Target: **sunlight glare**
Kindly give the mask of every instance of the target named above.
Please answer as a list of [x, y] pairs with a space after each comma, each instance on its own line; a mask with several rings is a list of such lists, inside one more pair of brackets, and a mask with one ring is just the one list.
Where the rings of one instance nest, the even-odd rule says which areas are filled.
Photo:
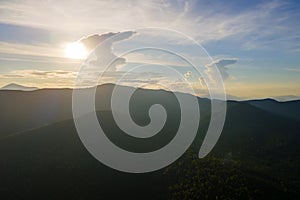
[[78, 42], [73, 42], [69, 44], [68, 44], [66, 48], [65, 49], [65, 53], [66, 57], [74, 59], [82, 59], [86, 58], [86, 57], [88, 53], [86, 49], [85, 48], [82, 43]]

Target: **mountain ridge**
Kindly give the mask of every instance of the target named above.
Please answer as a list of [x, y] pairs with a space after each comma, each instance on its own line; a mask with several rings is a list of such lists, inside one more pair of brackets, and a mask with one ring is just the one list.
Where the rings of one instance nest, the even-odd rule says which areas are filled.
[[[49, 124], [63, 120], [72, 118], [72, 89], [65, 88], [63, 89], [40, 89], [33, 91], [22, 91], [0, 90], [1, 99], [0, 100], [0, 108], [2, 112], [0, 114], [3, 124], [0, 128], [1, 136], [8, 134]], [[291, 112], [284, 112], [285, 116], [290, 117], [291, 113], [296, 113], [292, 115], [292, 118], [299, 115], [295, 112], [298, 110], [289, 105], [294, 104], [298, 109], [300, 102], [298, 100], [290, 102], [278, 102], [274, 100], [267, 100], [245, 101], [240, 101], [228, 100], [226, 105], [230, 106], [239, 102], [243, 102], [267, 111], [272, 112], [276, 109], [280, 111], [287, 106]], [[121, 87], [125, 89], [130, 87], [124, 86], [119, 86], [112, 84], [105, 84], [97, 87], [96, 98], [102, 101], [96, 100], [96, 110], [105, 110], [110, 109], [110, 102], [108, 98], [111, 94], [114, 87]], [[141, 97], [140, 101], [147, 101], [152, 98], [153, 94], [159, 98], [169, 98], [172, 93], [165, 90], [158, 90], [142, 89], [140, 88], [136, 90], [144, 94], [148, 97], [143, 99], [142, 95], [138, 95]], [[198, 97], [198, 101], [200, 105], [200, 111], [203, 110], [208, 114], [210, 107], [210, 99]], [[268, 101], [274, 102], [272, 104], [272, 109], [266, 109], [266, 105], [263, 106], [257, 105]], [[187, 96], [192, 96], [189, 94], [180, 93]]]
[[[197, 156], [210, 122], [210, 99], [198, 98], [200, 113], [199, 127], [197, 135], [189, 149], [181, 158], [170, 166], [155, 172], [142, 174], [129, 174], [116, 171], [104, 165], [93, 157], [83, 145], [76, 130], [72, 115], [72, 89], [42, 89], [30, 92], [18, 91], [0, 91], [0, 118], [2, 123], [0, 127], [0, 154], [1, 178], [0, 188], [1, 194], [8, 199], [36, 198], [51, 199], [63, 198], [68, 199], [91, 199], [97, 197], [108, 199], [166, 199], [170, 193], [176, 195], [178, 191], [185, 191], [177, 187], [183, 179], [189, 181], [185, 185], [198, 191], [202, 184], [218, 183], [221, 188], [226, 187], [219, 195], [230, 195], [232, 188], [246, 190], [252, 192], [261, 190], [261, 193], [256, 193], [252, 199], [295, 199], [300, 195], [297, 188], [300, 178], [297, 174], [299, 163], [298, 153], [300, 150], [298, 129], [300, 129], [298, 121], [264, 110], [268, 102], [276, 106], [290, 104], [269, 100], [262, 101], [265, 107], [260, 108], [246, 101], [227, 101], [227, 115], [222, 133], [214, 148], [206, 158], [200, 159]], [[154, 90], [138, 89], [133, 95], [129, 105], [131, 117], [135, 123], [142, 126], [148, 124], [150, 119], [148, 114], [150, 106], [159, 103], [165, 108], [168, 117], [164, 126], [158, 134], [146, 139], [139, 139], [131, 137], [120, 129], [115, 122], [110, 108], [110, 99], [113, 88], [121, 86], [109, 85], [96, 87], [95, 103], [96, 113], [99, 123], [110, 141], [121, 148], [135, 153], [150, 152], [161, 148], [172, 140], [178, 129], [180, 111], [176, 96], [170, 92], [162, 90], [158, 91]], [[226, 170], [231, 170], [232, 175], [224, 175], [224, 166]], [[176, 192], [169, 191], [170, 186], [176, 186]], [[205, 174], [196, 174], [199, 167]], [[192, 182], [196, 179], [201, 179], [200, 184]], [[183, 94], [187, 99], [192, 96], [187, 94]], [[193, 168], [186, 173], [189, 166]]]
[[[278, 96], [262, 98], [252, 99], [243, 98], [227, 94], [226, 102], [227, 101], [242, 101], [240, 102], [247, 101], [245, 102], [252, 101], [256, 101], [273, 100], [279, 102], [281, 102], [300, 101], [300, 97], [293, 95]], [[74, 90], [74, 88], [65, 87], [59, 88], [54, 88], [56, 87], [50, 88], [46, 88], [30, 87], [19, 84], [14, 83], [10, 83], [0, 88], [0, 91], [18, 91], [29, 92], [33, 91], [62, 90]], [[148, 89], [139, 87], [135, 87], [123, 85], [117, 85], [113, 83], [106, 83], [92, 87], [82, 88], [76, 88], [79, 89], [91, 89], [95, 87], [110, 86], [114, 87], [116, 86], [139, 89], [146, 90], [158, 91], [173, 92], [163, 89]], [[19, 89], [6, 89], [6, 87], [10, 85], [20, 87], [24, 87], [25, 90]], [[208, 96], [196, 96], [196, 97], [204, 99], [210, 99], [210, 97]], [[177, 93], [192, 95], [192, 94], [181, 92], [174, 92]], [[291, 99], [287, 98], [288, 99], [282, 99], [279, 97], [291, 97]], [[26, 88], [30, 88], [27, 91]]]
[[15, 83], [12, 83], [8, 84], [0, 88], [0, 90], [7, 90], [22, 91], [32, 91], [40, 89], [36, 87], [31, 87], [22, 85], [20, 84]]

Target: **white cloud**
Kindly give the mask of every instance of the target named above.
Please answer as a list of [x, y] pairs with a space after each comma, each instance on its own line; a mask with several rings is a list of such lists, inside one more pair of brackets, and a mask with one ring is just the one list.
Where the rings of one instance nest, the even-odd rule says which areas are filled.
[[[180, 31], [194, 38], [201, 43], [229, 39], [228, 44], [234, 44], [242, 45], [244, 49], [253, 49], [274, 47], [284, 51], [288, 50], [296, 52], [300, 49], [298, 43], [293, 41], [299, 40], [299, 13], [291, 13], [286, 8], [292, 6], [285, 1], [277, 1], [265, 2], [250, 9], [229, 11], [226, 7], [226, 3], [218, 5], [213, 3], [209, 7], [200, 1], [172, 1], [164, 0], [142, 1], [100, 1], [96, 0], [84, 1], [77, 0], [73, 1], [64, 0], [60, 1], [45, 1], [22, 0], [18, 1], [0, 2], [0, 23], [17, 24], [45, 29], [55, 33], [49, 44], [17, 44], [6, 42], [0, 42], [0, 53], [4, 54], [52, 57], [63, 57], [64, 46], [59, 42], [70, 42], [89, 34], [126, 30], [135, 30], [142, 27], [159, 27], [173, 29]], [[62, 79], [67, 76], [57, 73], [39, 74], [19, 71], [0, 76], [5, 79], [12, 78], [29, 77], [33, 80], [58, 76]], [[213, 64], [217, 66], [224, 80], [230, 78], [226, 65], [235, 63], [234, 59], [222, 59], [206, 65], [206, 73], [213, 77], [209, 66]], [[153, 57], [148, 57], [142, 54], [129, 57], [141, 63], [148, 63], [153, 61]], [[104, 35], [95, 35], [93, 41], [88, 45], [91, 50], [94, 44], [104, 40]], [[97, 53], [100, 57], [104, 51], [111, 59], [117, 58], [110, 48]], [[157, 64], [176, 65], [170, 60], [165, 60], [165, 63], [155, 63]], [[118, 58], [118, 67], [125, 62], [124, 58]], [[161, 35], [169, 41], [173, 39], [171, 35]], [[58, 35], [63, 35], [65, 41], [61, 41], [61, 38], [55, 38]], [[98, 59], [94, 64], [100, 66], [102, 61]], [[203, 79], [199, 79], [201, 87], [205, 86]], [[297, 73], [298, 69], [286, 68]], [[72, 78], [75, 74], [68, 74], [68, 78]], [[31, 61], [38, 61], [32, 56]], [[92, 69], [90, 74], [96, 70]], [[155, 40], [155, 33], [152, 39]], [[4, 58], [8, 60], [14, 58]]]
[[84, 71], [88, 71], [89, 73], [95, 71], [94, 76], [90, 77], [92, 79], [97, 76], [98, 76], [100, 72], [107, 71], [116, 71], [118, 66], [126, 64], [126, 59], [116, 56], [112, 49], [114, 44], [115, 43], [120, 41], [125, 40], [133, 36], [136, 33], [133, 31], [124, 31], [126, 32], [110, 33], [99, 35], [95, 35], [89, 36], [80, 40], [81, 42], [91, 50], [94, 49], [91, 54], [87, 60], [83, 65]]
[[185, 78], [188, 78], [192, 76], [192, 72], [191, 71], [187, 71], [184, 75]]
[[199, 77], [199, 81], [200, 87], [201, 89], [205, 89], [206, 88], [206, 84], [204, 78], [203, 77]]
[[300, 72], [300, 68], [282, 68], [285, 70], [295, 72]]
[[213, 77], [213, 70], [212, 70], [214, 66], [216, 66], [220, 73], [224, 81], [231, 77], [230, 76], [227, 71], [229, 69], [226, 66], [234, 64], [237, 62], [237, 59], [219, 59], [212, 62], [213, 63], [208, 64], [205, 66], [206, 68], [205, 72], [211, 80], [215, 79]]
[[159, 49], [155, 49], [155, 51], [151, 50], [147, 51], [148, 50], [144, 50], [141, 52], [132, 52], [124, 56], [128, 62], [129, 63], [136, 63], [144, 64], [161, 65], [169, 66], [184, 67], [190, 67], [190, 65], [182, 60], [182, 59], [172, 54], [161, 51]]
[[236, 36], [232, 39], [241, 39], [245, 42], [244, 47], [248, 49], [255, 48], [260, 45], [272, 45], [261, 42], [265, 37], [274, 36], [276, 40], [282, 38], [299, 35], [299, 29], [289, 24], [289, 19], [297, 17], [295, 13], [281, 12], [279, 16], [277, 10], [290, 6], [287, 2], [281, 1], [274, 1], [258, 4], [255, 8], [239, 12], [229, 12], [225, 4], [211, 4], [209, 9], [205, 2], [193, 1], [169, 1], [165, 0], [141, 1], [100, 1], [96, 0], [86, 1], [74, 0], [76, 1], [40, 1], [29, 0], [14, 2], [15, 1], [3, 2], [0, 5], [0, 22], [5, 23], [20, 24], [30, 26], [38, 27], [55, 31], [63, 32], [66, 36], [70, 35], [79, 37], [86, 34], [112, 31], [129, 30], [134, 30], [141, 27], [159, 27], [173, 29], [180, 31], [193, 37], [202, 43], [219, 40], [229, 37]]
[[15, 78], [34, 79], [48, 79], [55, 78], [53, 79], [60, 78], [69, 79], [73, 79], [76, 77], [77, 73], [77, 72], [68, 71], [58, 70], [49, 71], [33, 70], [17, 70], [4, 74], [0, 75], [1, 78]]
[[64, 50], [61, 46], [57, 46], [52, 44], [31, 44], [33, 45], [27, 44], [19, 44], [15, 43], [1, 42], [0, 40], [0, 53], [5, 54], [9, 54], [28, 55], [36, 56], [55, 57], [63, 57], [64, 55], [63, 50]]

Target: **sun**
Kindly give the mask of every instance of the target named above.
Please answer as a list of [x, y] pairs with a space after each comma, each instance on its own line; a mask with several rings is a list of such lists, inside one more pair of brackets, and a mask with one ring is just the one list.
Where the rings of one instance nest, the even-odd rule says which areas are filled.
[[70, 43], [66, 46], [65, 51], [65, 56], [72, 59], [82, 59], [86, 58], [88, 53], [86, 49], [85, 48], [82, 43], [78, 42], [73, 42], [71, 43]]

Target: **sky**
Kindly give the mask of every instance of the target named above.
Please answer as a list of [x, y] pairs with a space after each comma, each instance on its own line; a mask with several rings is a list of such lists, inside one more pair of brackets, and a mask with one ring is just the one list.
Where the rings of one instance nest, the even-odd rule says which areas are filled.
[[[103, 49], [94, 50], [97, 65], [94, 70], [103, 72], [104, 68], [99, 66], [99, 58], [105, 56], [119, 60], [106, 75], [104, 82], [116, 81], [121, 76], [127, 76], [125, 83], [139, 87], [148, 83], [147, 87], [154, 88], [161, 86], [171, 85], [181, 91], [187, 90], [184, 84], [187, 80], [194, 85], [199, 96], [206, 95], [203, 75], [211, 76], [211, 66], [216, 66], [220, 72], [228, 97], [245, 99], [252, 98], [264, 98], [289, 95], [300, 96], [300, 1], [264, 1], [260, 0], [248, 1], [233, 0], [229, 1], [205, 0], [201, 1], [165, 0], [140, 1], [134, 0], [112, 0], [102, 1], [94, 0], [78, 1], [54, 1], [48, 0], [34, 1], [30, 0], [22, 1], [6, 1], [0, 0], [0, 87], [11, 83], [15, 83], [42, 88], [60, 88], [65, 87], [72, 88], [79, 71], [88, 55], [72, 51], [72, 42], [81, 42], [87, 51], [92, 51], [99, 43], [111, 36], [115, 38]], [[169, 52], [175, 52], [196, 63], [203, 74], [197, 74], [193, 67]], [[157, 49], [136, 51], [123, 55], [125, 51], [150, 46], [160, 47], [171, 51], [164, 52]], [[177, 70], [178, 76], [170, 77], [164, 71], [166, 65]], [[139, 65], [146, 65], [148, 70], [126, 73]], [[202, 52], [196, 50], [198, 44], [203, 48]]]

